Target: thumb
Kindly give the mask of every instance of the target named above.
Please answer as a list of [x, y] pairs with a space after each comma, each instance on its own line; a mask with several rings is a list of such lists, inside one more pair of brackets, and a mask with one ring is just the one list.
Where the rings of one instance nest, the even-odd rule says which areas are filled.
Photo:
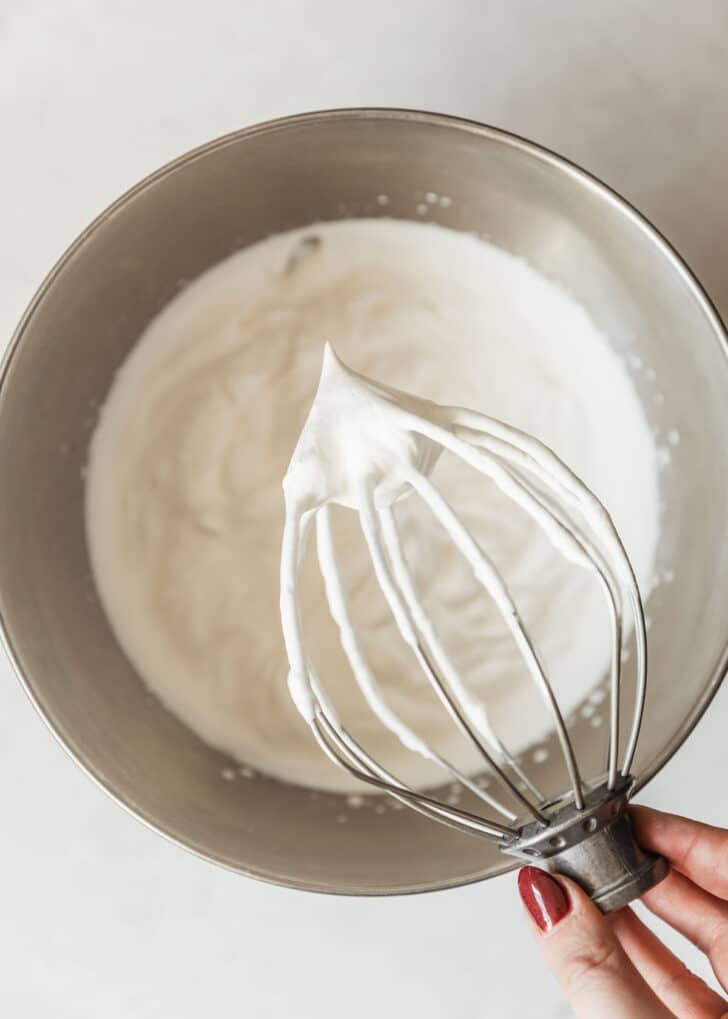
[[675, 1016], [661, 1003], [630, 962], [605, 917], [574, 882], [561, 876], [557, 878], [538, 868], [526, 866], [518, 874], [518, 890], [531, 919], [531, 925], [542, 953], [579, 1019], [670, 1019]]

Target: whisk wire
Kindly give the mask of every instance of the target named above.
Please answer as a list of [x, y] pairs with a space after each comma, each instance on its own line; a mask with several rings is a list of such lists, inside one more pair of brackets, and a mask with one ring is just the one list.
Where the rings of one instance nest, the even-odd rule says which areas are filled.
[[[340, 726], [332, 722], [325, 709], [319, 704], [316, 709], [314, 721], [314, 732], [321, 748], [332, 761], [360, 780], [381, 789], [423, 814], [466, 832], [491, 838], [504, 839], [512, 838], [514, 829], [503, 826], [456, 807], [450, 806], [426, 794], [417, 792], [404, 785], [370, 757], [358, 743]], [[336, 749], [332, 749], [329, 739]]]
[[[615, 554], [615, 561], [621, 565], [622, 580], [627, 589], [634, 621], [637, 667], [634, 713], [620, 776], [627, 778], [630, 774], [642, 724], [646, 699], [648, 654], [644, 610], [635, 573], [622, 541], [607, 510], [571, 469], [557, 457], [549, 447], [533, 436], [504, 424], [479, 412], [454, 407], [442, 408], [452, 424], [467, 427], [472, 426], [480, 437], [480, 445], [500, 442], [509, 449], [509, 458], [520, 458], [526, 469], [534, 472], [550, 487], [557, 485], [562, 496], [569, 502], [577, 504], [595, 530]], [[519, 446], [513, 446], [514, 436], [518, 440]]]
[[[596, 533], [612, 550], [628, 594], [633, 616], [637, 654], [637, 677], [633, 720], [621, 770], [622, 777], [628, 777], [636, 749], [645, 706], [647, 677], [647, 649], [644, 611], [635, 574], [622, 542], [608, 513], [599, 501], [571, 470], [546, 446], [535, 438], [478, 413], [454, 408], [439, 408], [456, 423], [468, 424], [473, 421], [492, 429], [496, 440], [501, 440], [503, 452], [510, 446], [509, 455], [542, 478], [549, 487], [556, 488], [566, 501], [576, 505], [585, 516]], [[425, 437], [457, 455], [475, 469], [491, 477], [499, 487], [533, 517], [560, 550], [570, 559], [590, 568], [594, 566], [576, 539], [571, 526], [556, 518], [540, 504], [494, 456], [485, 450], [492, 436], [481, 434], [480, 448], [476, 448], [449, 428], [410, 413], [408, 423], [412, 431]], [[518, 438], [519, 446], [514, 448], [514, 436]], [[614, 732], [615, 727], [613, 719], [609, 731]]]
[[539, 809], [526, 797], [495, 760], [472, 725], [450, 690], [438, 674], [424, 648], [408, 612], [404, 600], [394, 579], [381, 541], [379, 521], [371, 493], [366, 487], [360, 491], [359, 511], [362, 528], [379, 585], [389, 605], [404, 641], [411, 648], [418, 663], [429, 682], [457, 725], [521, 806], [536, 820], [545, 824], [546, 819]]
[[482, 789], [442, 756], [426, 744], [407, 726], [388, 705], [379, 691], [376, 682], [358, 641], [357, 632], [350, 619], [333, 541], [329, 508], [324, 505], [316, 516], [317, 553], [326, 596], [331, 616], [338, 629], [341, 646], [360, 689], [369, 707], [387, 729], [397, 734], [401, 742], [410, 749], [440, 766], [457, 782], [467, 788], [480, 799], [512, 822], [516, 820], [516, 815], [500, 801]]
[[391, 506], [378, 510], [386, 552], [389, 557], [395, 579], [398, 583], [413, 620], [420, 634], [433, 656], [436, 669], [450, 688], [459, 704], [463, 706], [466, 715], [475, 722], [475, 727], [515, 773], [518, 778], [539, 800], [543, 798], [541, 793], [528, 778], [496, 735], [489, 721], [484, 706], [470, 694], [457, 669], [444, 648], [430, 619], [423, 607], [414, 585], [410, 571], [404, 556], [394, 515]]
[[460, 550], [474, 565], [477, 579], [497, 602], [504, 606], [504, 618], [551, 714], [567, 767], [575, 802], [579, 810], [583, 805], [582, 783], [573, 748], [564, 719], [543, 666], [524, 628], [516, 607], [500, 574], [443, 497], [431, 482], [418, 472], [413, 471], [408, 474], [408, 479], [414, 488], [421, 496]]
[[610, 791], [616, 789], [619, 779], [619, 739], [622, 637], [621, 591], [612, 571], [599, 550], [583, 532], [577, 522], [566, 516], [553, 501], [537, 489], [512, 466], [509, 473], [564, 527], [571, 529], [574, 538], [591, 562], [608, 606], [612, 649], [610, 661], [610, 720], [607, 753], [607, 768], [608, 774], [607, 787]]

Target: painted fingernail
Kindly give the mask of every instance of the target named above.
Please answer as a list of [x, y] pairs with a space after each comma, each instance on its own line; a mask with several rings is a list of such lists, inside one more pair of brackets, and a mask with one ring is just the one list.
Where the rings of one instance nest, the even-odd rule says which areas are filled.
[[518, 875], [518, 890], [524, 904], [541, 931], [549, 931], [567, 915], [570, 905], [568, 896], [561, 884], [548, 873], [536, 867], [526, 866], [521, 869]]

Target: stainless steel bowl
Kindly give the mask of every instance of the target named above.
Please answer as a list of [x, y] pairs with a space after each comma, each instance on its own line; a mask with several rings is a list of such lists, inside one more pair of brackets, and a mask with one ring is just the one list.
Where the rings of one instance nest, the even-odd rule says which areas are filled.
[[[496, 874], [512, 865], [491, 846], [402, 812], [349, 811], [349, 824], [336, 823], [342, 800], [262, 778], [233, 782], [219, 780], [226, 759], [206, 746], [148, 695], [115, 641], [95, 595], [84, 535], [82, 473], [95, 416], [119, 365], [151, 317], [189, 280], [233, 251], [276, 231], [349, 214], [420, 219], [425, 192], [449, 196], [451, 204], [430, 206], [430, 218], [457, 229], [477, 231], [557, 280], [583, 303], [620, 350], [651, 369], [634, 373], [654, 427], [680, 433], [661, 486], [664, 509], [661, 558], [676, 575], [650, 598], [651, 685], [646, 721], [635, 768], [642, 784], [657, 771], [694, 727], [726, 670], [728, 559], [725, 507], [728, 495], [728, 366], [726, 334], [702, 289], [676, 254], [643, 218], [606, 187], [566, 161], [526, 141], [478, 124], [418, 112], [357, 110], [309, 114], [246, 129], [187, 154], [137, 185], [97, 219], [61, 259], [38, 291], [13, 338], [0, 379], [0, 607], [6, 642], [25, 687], [50, 727], [88, 773], [121, 803], [157, 830], [203, 856], [250, 875], [302, 888], [351, 893], [409, 892], [454, 885]], [[586, 772], [597, 762], [593, 729], [581, 716], [574, 722], [577, 750]], [[533, 766], [540, 785], [552, 785], [553, 757]]]

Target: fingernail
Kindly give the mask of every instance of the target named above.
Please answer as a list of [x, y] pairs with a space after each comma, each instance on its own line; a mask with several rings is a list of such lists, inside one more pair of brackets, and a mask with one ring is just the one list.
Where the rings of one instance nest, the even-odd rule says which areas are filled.
[[521, 869], [518, 875], [518, 890], [524, 904], [541, 931], [549, 931], [567, 915], [570, 905], [568, 896], [561, 884], [548, 873], [536, 867], [526, 866]]

